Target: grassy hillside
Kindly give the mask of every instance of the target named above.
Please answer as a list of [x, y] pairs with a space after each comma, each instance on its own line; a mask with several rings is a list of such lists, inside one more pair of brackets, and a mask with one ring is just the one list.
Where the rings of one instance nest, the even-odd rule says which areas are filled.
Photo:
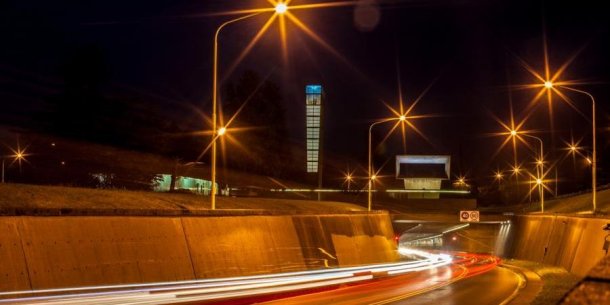
[[[204, 212], [210, 209], [209, 197], [190, 194], [174, 193], [158, 193], [142, 191], [112, 190], [104, 190], [69, 187], [28, 185], [20, 184], [0, 184], [0, 214], [13, 214], [16, 210], [21, 211], [50, 210], [84, 210], [94, 214], [96, 210], [101, 211], [117, 210], [121, 213], [133, 213], [151, 211], [170, 212], [175, 211]], [[340, 213], [366, 210], [361, 206], [345, 203], [321, 201], [254, 198], [217, 197], [217, 209], [224, 209], [265, 210], [273, 212], [322, 213]]]

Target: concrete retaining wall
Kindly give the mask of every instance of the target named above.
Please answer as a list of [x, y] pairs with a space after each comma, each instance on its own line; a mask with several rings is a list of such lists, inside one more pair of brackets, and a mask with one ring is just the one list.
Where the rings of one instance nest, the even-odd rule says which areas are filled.
[[19, 234], [18, 225], [20, 222], [17, 217], [0, 217], [0, 291], [9, 291], [30, 289], [29, 275], [23, 250], [22, 241]]
[[601, 229], [605, 224], [610, 223], [610, 219], [586, 218], [544, 215], [530, 216], [515, 216], [511, 230], [512, 235], [508, 244], [508, 256], [520, 259], [539, 262], [563, 267], [572, 273], [583, 276], [587, 274], [592, 267], [604, 257], [605, 253], [602, 249], [606, 232]]
[[394, 261], [398, 259], [389, 214], [351, 214], [347, 215], [312, 215], [199, 217], [136, 217], [122, 216], [44, 217], [22, 216], [0, 217], [0, 291], [7, 291], [112, 284], [138, 283], [232, 276], [311, 269], [334, 265], [339, 266]]

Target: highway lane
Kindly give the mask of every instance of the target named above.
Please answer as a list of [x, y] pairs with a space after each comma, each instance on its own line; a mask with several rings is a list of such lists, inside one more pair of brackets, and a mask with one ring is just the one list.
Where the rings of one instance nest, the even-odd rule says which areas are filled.
[[476, 305], [497, 305], [504, 304], [513, 297], [518, 290], [522, 280], [513, 272], [505, 268], [499, 267], [482, 274], [474, 277], [470, 277], [443, 287], [400, 301], [388, 303], [394, 305]]
[[[456, 304], [453, 299], [452, 290], [443, 289], [447, 287], [454, 289], [465, 289], [470, 290], [469, 295], [481, 294], [480, 288], [468, 285], [455, 288], [460, 282], [474, 280], [474, 283], [484, 283], [492, 287], [494, 278], [487, 275], [491, 272], [493, 275], [499, 270], [496, 266], [499, 261], [496, 257], [486, 255], [464, 254], [464, 259], [457, 258], [454, 264], [412, 274], [382, 279], [355, 286], [342, 287], [331, 291], [309, 294], [262, 303], [269, 305], [281, 305], [328, 304], [339, 305], [368, 304], [372, 305], [391, 304], [411, 304], [411, 300], [423, 296], [432, 295], [432, 298], [426, 298], [432, 304]], [[515, 289], [510, 290], [511, 284], [507, 283], [503, 286], [511, 292], [506, 296], [503, 292], [495, 297], [489, 297], [489, 299], [501, 299], [496, 303], [488, 303], [468, 302], [459, 304], [500, 304], [513, 293]], [[456, 296], [462, 297], [463, 292], [459, 291]], [[442, 294], [433, 294], [439, 289]], [[441, 298], [433, 301], [434, 295]], [[518, 281], [512, 288], [518, 288]], [[498, 291], [490, 290], [493, 294]], [[501, 271], [501, 275], [508, 275]], [[484, 280], [478, 280], [481, 276]]]
[[205, 303], [215, 303], [227, 301], [231, 304], [246, 304], [258, 302], [271, 296], [275, 298], [282, 297], [289, 292], [300, 292], [304, 293], [321, 290], [334, 289], [339, 286], [370, 281], [381, 275], [397, 275], [435, 269], [452, 263], [452, 258], [447, 255], [428, 254], [422, 252], [418, 259], [403, 262], [352, 267], [348, 267], [264, 275], [162, 283], [89, 287], [78, 287], [62, 289], [53, 289], [33, 291], [5, 292], [0, 293], [0, 303], [21, 304], [137, 304], [172, 304], [194, 302]]
[[[0, 300], [0, 304], [4, 303], [19, 304], [74, 304], [250, 304], [254, 303], [279, 304], [390, 304], [452, 284], [457, 281], [494, 270], [498, 262], [495, 256], [460, 253], [453, 256], [425, 253], [415, 250], [401, 249], [401, 253], [408, 255], [420, 255], [418, 260], [397, 263], [345, 268], [341, 268], [224, 279], [216, 279], [156, 284], [77, 288], [70, 290], [58, 290], [37, 292], [32, 296], [32, 292], [28, 292], [24, 295], [12, 294], [15, 298], [7, 300]], [[45, 296], [46, 292], [56, 294], [52, 296]]]

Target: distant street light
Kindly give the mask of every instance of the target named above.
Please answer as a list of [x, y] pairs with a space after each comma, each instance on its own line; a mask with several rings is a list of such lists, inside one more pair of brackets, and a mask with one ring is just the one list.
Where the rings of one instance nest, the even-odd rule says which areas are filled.
[[586, 164], [592, 165], [592, 160], [590, 154], [589, 156], [589, 151], [586, 150], [582, 147], [578, 145], [580, 143], [568, 143], [568, 145], [566, 149], [570, 155], [574, 157], [578, 154], [580, 156], [588, 163]]
[[223, 136], [226, 132], [227, 131], [226, 127], [222, 127], [218, 129], [217, 133], [219, 136]]
[[24, 158], [29, 154], [26, 154], [25, 147], [23, 150], [19, 147], [18, 146], [17, 150], [10, 149], [13, 151], [13, 155], [3, 156], [1, 156], [2, 160], [2, 166], [1, 183], [5, 184], [5, 162], [7, 158], [11, 158], [13, 159], [11, 163], [12, 164], [16, 162], [19, 162], [20, 167], [21, 165], [21, 161], [28, 161]]
[[569, 145], [568, 149], [573, 153], [575, 153], [577, 151], [578, 147], [576, 145], [570, 144], [572, 145]]
[[520, 135], [518, 136], [526, 137], [537, 140], [540, 144], [539, 149], [539, 157], [536, 162], [537, 172], [537, 182], [539, 194], [541, 205], [541, 212], [544, 213], [544, 188], [542, 184], [542, 179], [544, 175], [544, 147], [542, 139], [536, 136], [531, 135], [526, 133], [519, 133], [515, 130], [511, 130], [511, 135], [514, 136]]
[[347, 184], [347, 191], [350, 192], [351, 190], [351, 183], [353, 179], [354, 178], [350, 175], [352, 174], [348, 174], [345, 176], [345, 180]]
[[465, 187], [467, 186], [465, 177], [461, 176], [459, 176], [456, 181], [455, 184], [460, 187]]
[[376, 179], [376, 175], [373, 173], [372, 164], [372, 128], [376, 125], [383, 123], [394, 121], [405, 122], [408, 118], [403, 114], [397, 116], [399, 117], [386, 119], [372, 123], [369, 128], [368, 139], [368, 175], [369, 179], [368, 184], [368, 211], [371, 211], [372, 205], [372, 182]]

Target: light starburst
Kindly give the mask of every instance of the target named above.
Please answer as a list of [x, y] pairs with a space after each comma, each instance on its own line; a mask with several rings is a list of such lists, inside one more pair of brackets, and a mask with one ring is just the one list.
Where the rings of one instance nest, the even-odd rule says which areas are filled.
[[551, 126], [551, 131], [554, 131], [553, 108], [553, 100], [556, 95], [562, 101], [581, 115], [586, 118], [586, 116], [581, 110], [577, 108], [574, 102], [561, 89], [563, 88], [571, 90], [571, 86], [589, 84], [582, 80], [567, 80], [562, 77], [567, 69], [584, 49], [584, 46], [578, 50], [555, 70], [551, 66], [546, 35], [543, 38], [543, 57], [544, 63], [542, 72], [538, 71], [524, 60], [517, 57], [519, 63], [533, 78], [534, 82], [513, 86], [518, 89], [534, 90], [536, 93], [530, 101], [525, 110], [526, 113], [531, 113], [532, 108], [536, 106], [541, 99], [546, 98]]
[[351, 6], [355, 5], [358, 1], [346, 1], [324, 2], [307, 4], [291, 5], [292, 0], [267, 0], [269, 6], [265, 7], [235, 10], [210, 14], [206, 16], [222, 16], [237, 15], [260, 14], [271, 14], [248, 43], [244, 49], [225, 72], [225, 77], [231, 74], [250, 52], [272, 26], [277, 23], [281, 47], [281, 54], [284, 62], [287, 63], [288, 59], [288, 22], [330, 53], [346, 64], [353, 68], [344, 56], [328, 43], [309, 26], [298, 17], [295, 11]]
[[12, 160], [10, 164], [11, 165], [12, 165], [16, 163], [18, 164], [20, 171], [23, 163], [30, 163], [27, 159], [28, 156], [31, 156], [31, 154], [27, 152], [28, 146], [26, 146], [22, 148], [19, 141], [17, 141], [17, 148], [8, 147], [12, 153], [13, 154], [6, 156], [13, 159]]

